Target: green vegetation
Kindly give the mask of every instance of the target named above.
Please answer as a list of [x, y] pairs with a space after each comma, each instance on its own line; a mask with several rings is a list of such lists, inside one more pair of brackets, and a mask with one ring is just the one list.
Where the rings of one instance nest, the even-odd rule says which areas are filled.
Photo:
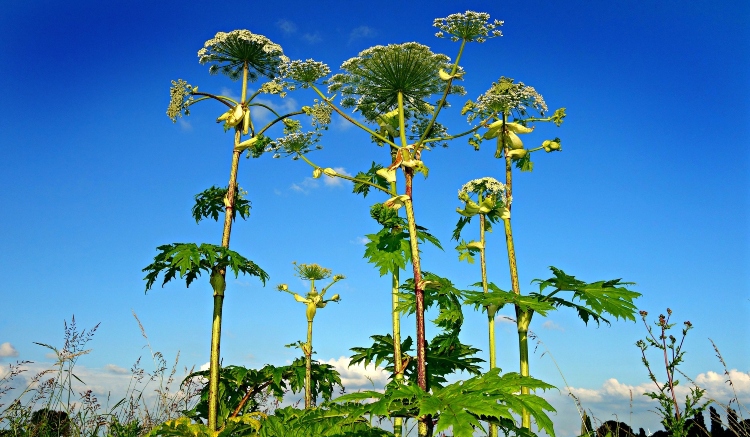
[[[240, 82], [240, 99], [204, 92], [180, 79], [172, 83], [167, 114], [172, 121], [189, 114], [195, 103], [212, 100], [228, 108], [216, 118], [226, 132], [233, 132], [228, 186], [213, 186], [196, 195], [192, 215], [196, 222], [224, 217], [221, 244], [175, 243], [158, 246], [153, 262], [144, 268], [147, 292], [162, 276], [162, 286], [179, 276], [188, 286], [205, 272], [214, 291], [209, 370], [187, 373], [178, 392], [170, 392], [177, 363], [169, 373], [161, 353], [151, 353], [156, 366], [148, 381], [160, 384], [151, 406], [136, 368], [128, 396], [111, 407], [102, 407], [90, 391], [75, 397], [73, 367], [96, 329], [78, 332], [73, 319], [62, 350], [46, 344], [58, 357], [51, 380], [38, 375], [21, 395], [0, 413], [0, 427], [9, 435], [164, 436], [403, 436], [411, 422], [421, 437], [450, 432], [452, 436], [497, 435], [534, 436], [538, 431], [554, 437], [553, 407], [541, 395], [555, 387], [530, 375], [529, 342], [531, 318], [567, 306], [584, 322], [610, 323], [609, 318], [635, 321], [637, 293], [619, 279], [585, 282], [553, 266], [551, 278], [531, 281], [539, 290], [521, 292], [511, 222], [512, 203], [527, 199], [513, 199], [513, 171], [532, 172], [534, 152], [561, 152], [561, 139], [540, 139], [538, 147], [527, 147], [519, 136], [531, 134], [539, 123], [563, 124], [565, 107], [551, 112], [537, 89], [503, 76], [475, 100], [466, 100], [460, 111], [470, 128], [454, 134], [443, 121], [450, 99], [465, 95], [463, 59], [467, 45], [499, 36], [502, 23], [483, 13], [468, 12], [434, 20], [440, 37], [447, 37], [459, 44], [452, 58], [417, 42], [370, 47], [342, 64], [338, 74], [317, 60], [289, 61], [278, 44], [246, 30], [218, 33], [198, 52], [200, 64]], [[311, 284], [308, 292], [297, 294], [285, 283], [276, 287], [306, 306], [307, 339], [294, 344], [304, 353], [287, 366], [266, 365], [259, 369], [220, 364], [221, 327], [228, 273], [255, 276], [265, 284], [270, 278], [257, 264], [229, 247], [236, 214], [247, 220], [250, 215], [249, 193], [238, 186], [239, 157], [244, 153], [256, 159], [268, 152], [310, 164], [313, 177], [343, 178], [353, 183], [353, 194], [382, 194], [369, 212], [380, 228], [368, 236], [364, 256], [383, 276], [390, 275], [391, 332], [371, 335], [372, 345], [352, 347], [351, 364], [382, 366], [391, 376], [383, 391], [369, 390], [333, 397], [336, 386], [343, 390], [340, 374], [331, 366], [313, 360], [313, 324], [317, 311], [340, 297], [324, 298], [330, 286], [345, 278], [317, 264], [295, 264], [295, 275]], [[484, 142], [493, 140], [505, 182], [488, 176], [469, 181], [459, 191], [459, 219], [452, 236], [458, 243], [459, 259], [473, 264], [478, 253], [480, 270], [474, 290], [465, 290], [440, 274], [441, 265], [425, 267], [420, 253], [426, 242], [442, 250], [441, 241], [419, 222], [413, 205], [419, 191], [419, 174], [428, 177], [429, 150], [458, 139], [478, 150]], [[648, 372], [659, 391], [646, 394], [659, 402], [664, 425], [671, 436], [686, 437], [709, 402], [700, 402], [705, 392], [696, 386], [681, 411], [674, 393], [675, 373], [683, 357], [682, 342], [665, 333], [674, 326], [662, 315], [655, 335], [649, 326], [647, 340], [638, 342]], [[361, 131], [365, 142], [387, 149], [388, 156], [352, 177], [314, 163], [310, 156], [335, 112]], [[518, 334], [519, 372], [504, 372], [497, 365], [495, 318], [504, 309], [512, 310]], [[489, 369], [483, 373], [478, 348], [462, 342], [465, 306], [487, 312]], [[510, 280], [506, 290], [489, 280], [497, 270], [487, 265], [487, 232], [502, 221]], [[283, 95], [299, 88], [311, 91], [317, 97], [298, 111], [280, 114], [258, 97], [262, 94]], [[668, 382], [659, 384], [645, 355], [649, 346], [663, 351]], [[595, 432], [602, 435], [635, 435], [629, 426], [606, 422]], [[401, 315], [415, 314], [415, 338], [401, 336]], [[280, 405], [287, 393], [304, 393], [304, 409]], [[260, 110], [270, 111], [274, 118], [262, 127], [255, 125], [252, 114]], [[435, 336], [427, 339], [425, 312], [435, 309]], [[462, 240], [473, 218], [478, 220], [478, 240]], [[12, 364], [3, 384], [18, 376], [27, 362]], [[581, 435], [594, 435], [591, 419], [583, 412]], [[300, 118], [309, 117], [312, 131], [303, 131]], [[248, 82], [265, 80], [250, 96]], [[745, 432], [736, 415], [730, 429]], [[284, 134], [273, 140], [268, 133], [274, 126]], [[431, 192], [425, 189], [418, 198], [428, 204]], [[318, 292], [315, 281], [332, 280]], [[378, 426], [382, 420], [391, 423], [393, 431]], [[463, 371], [469, 377], [452, 383]], [[686, 322], [683, 339], [692, 325]], [[2, 385], [0, 396], [11, 390]], [[403, 280], [401, 270], [411, 270]]]

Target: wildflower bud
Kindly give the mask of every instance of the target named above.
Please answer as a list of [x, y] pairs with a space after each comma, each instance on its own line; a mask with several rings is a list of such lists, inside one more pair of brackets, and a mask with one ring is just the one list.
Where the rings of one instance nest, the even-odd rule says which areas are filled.
[[645, 317], [649, 314], [646, 311], [642, 310], [639, 312], [642, 317]]
[[672, 310], [669, 308], [667, 308], [667, 314], [670, 315], [672, 314]]
[[381, 168], [375, 173], [378, 175], [386, 179], [388, 181], [387, 182], [391, 183], [396, 181], [396, 169]]
[[277, 289], [280, 291], [287, 291], [288, 289], [288, 285], [286, 284], [281, 284], [277, 286]]
[[322, 170], [323, 173], [330, 177], [333, 177], [337, 175], [337, 172], [331, 168], [326, 168]]
[[242, 130], [243, 135], [247, 135], [249, 133], [250, 121], [250, 113], [249, 109], [248, 109], [244, 111], [243, 121]]
[[543, 147], [546, 152], [557, 151], [561, 151], [561, 146], [559, 141], [549, 140], [545, 140], [542, 144]]
[[317, 179], [318, 178], [320, 177], [323, 171], [320, 167], [316, 167], [313, 171], [313, 178]]
[[339, 302], [340, 300], [340, 296], [339, 294], [335, 294], [330, 300], [335, 302]]
[[238, 144], [235, 148], [235, 150], [239, 151], [243, 151], [251, 147], [254, 143], [258, 141], [259, 137], [253, 137]]
[[523, 149], [516, 149], [508, 151], [508, 155], [511, 159], [516, 160], [524, 158], [527, 154], [529, 150]]

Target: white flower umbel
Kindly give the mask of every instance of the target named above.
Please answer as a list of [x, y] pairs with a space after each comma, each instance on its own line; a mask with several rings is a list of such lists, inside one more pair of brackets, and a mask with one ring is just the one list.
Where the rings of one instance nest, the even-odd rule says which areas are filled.
[[247, 63], [250, 68], [248, 79], [253, 82], [260, 76], [275, 78], [279, 73], [279, 67], [284, 63], [289, 62], [288, 58], [284, 55], [281, 47], [262, 35], [258, 35], [246, 30], [235, 30], [228, 33], [218, 32], [215, 37], [205, 42], [204, 47], [198, 51], [199, 63], [204, 64], [211, 64], [209, 70], [212, 74], [221, 73], [226, 75], [235, 80], [242, 78], [243, 65]]
[[470, 11], [464, 13], [460, 13], [452, 14], [444, 18], [435, 19], [433, 26], [438, 28], [439, 30], [435, 35], [440, 38], [445, 37], [445, 34], [451, 35], [451, 40], [456, 41], [463, 40], [481, 43], [490, 38], [502, 36], [502, 32], [497, 29], [505, 23], [499, 20], [495, 20], [491, 23], [489, 22], [490, 14]]
[[478, 97], [475, 103], [472, 104], [471, 112], [468, 117], [469, 122], [482, 115], [502, 112], [509, 113], [515, 110], [522, 115], [526, 114], [527, 110], [533, 108], [543, 115], [548, 109], [543, 97], [532, 87], [526, 85], [522, 82], [514, 83], [512, 78], [501, 77], [499, 81], [495, 82], [488, 91]]

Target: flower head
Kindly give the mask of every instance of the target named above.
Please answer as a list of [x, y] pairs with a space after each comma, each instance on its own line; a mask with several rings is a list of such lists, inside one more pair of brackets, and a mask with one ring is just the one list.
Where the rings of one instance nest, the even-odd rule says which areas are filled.
[[303, 88], [307, 87], [318, 80], [330, 74], [330, 69], [325, 63], [314, 61], [312, 58], [304, 61], [298, 60], [285, 63], [281, 66], [279, 70], [283, 78], [291, 80], [300, 83]]
[[298, 264], [294, 263], [295, 265], [294, 269], [296, 273], [296, 275], [302, 279], [309, 280], [321, 280], [330, 277], [332, 273], [332, 269], [325, 268], [315, 263], [307, 264], [302, 263]]
[[470, 193], [488, 195], [499, 195], [505, 192], [505, 185], [492, 177], [481, 178], [472, 180], [463, 185], [459, 192], [459, 196], [461, 193], [472, 194]]
[[170, 88], [170, 102], [166, 112], [169, 118], [174, 122], [176, 122], [176, 118], [182, 116], [182, 114], [189, 115], [189, 106], [193, 101], [192, 93], [195, 88], [182, 79], [178, 79], [177, 81], [171, 81], [172, 86]]
[[464, 113], [469, 112], [468, 120], [471, 122], [478, 117], [482, 117], [503, 112], [508, 113], [515, 111], [521, 115], [526, 115], [528, 110], [533, 108], [543, 115], [547, 110], [547, 106], [542, 96], [532, 87], [526, 85], [522, 82], [515, 83], [511, 78], [502, 77], [497, 82], [493, 83], [489, 90], [478, 97], [475, 103], [468, 103], [464, 108]]
[[[406, 111], [412, 113], [426, 113], [431, 106], [425, 101], [429, 96], [443, 91], [446, 83], [438, 77], [441, 69], [450, 69], [449, 59], [446, 55], [432, 53], [428, 47], [414, 42], [399, 44], [392, 44], [385, 46], [375, 46], [360, 52], [358, 57], [352, 58], [344, 62], [341, 67], [347, 73], [337, 74], [327, 81], [329, 93], [342, 92], [342, 106], [351, 108], [362, 113], [367, 119], [373, 121], [380, 115], [387, 113], [398, 107], [398, 93], [402, 94]], [[462, 90], [458, 87], [450, 91], [456, 93]]]
[[215, 37], [205, 42], [204, 47], [198, 51], [199, 63], [204, 64], [210, 64], [209, 72], [215, 74], [220, 72], [235, 80], [242, 77], [244, 64], [247, 63], [249, 68], [248, 79], [254, 82], [260, 75], [272, 79], [279, 74], [279, 67], [290, 60], [284, 55], [281, 47], [262, 35], [254, 34], [247, 30], [235, 30], [228, 33], [218, 32]]
[[275, 152], [274, 157], [279, 157], [277, 152], [282, 152], [291, 155], [304, 154], [310, 152], [312, 147], [318, 140], [318, 135], [314, 132], [292, 132], [287, 134], [283, 137], [275, 140], [268, 144], [266, 152]]
[[482, 13], [471, 11], [467, 11], [463, 13], [452, 14], [445, 18], [435, 19], [433, 26], [439, 29], [435, 36], [442, 38], [447, 34], [451, 36], [452, 41], [464, 40], [468, 42], [475, 41], [481, 43], [490, 38], [502, 36], [502, 32], [497, 29], [505, 23], [499, 20], [495, 20], [491, 23], [488, 21], [491, 16], [487, 13]]

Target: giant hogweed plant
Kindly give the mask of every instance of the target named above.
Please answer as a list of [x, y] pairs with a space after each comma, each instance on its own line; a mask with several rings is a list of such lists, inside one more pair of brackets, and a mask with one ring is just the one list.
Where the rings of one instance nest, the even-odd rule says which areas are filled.
[[[236, 100], [229, 96], [207, 93], [181, 79], [172, 82], [170, 90], [171, 100], [166, 113], [174, 123], [178, 117], [189, 115], [193, 105], [203, 101], [215, 101], [227, 108], [216, 120], [223, 124], [224, 132], [233, 131], [232, 156], [228, 186], [224, 188], [214, 186], [197, 195], [193, 215], [196, 221], [210, 217], [218, 222], [221, 211], [224, 215], [221, 245], [185, 243], [176, 243], [159, 246], [154, 262], [146, 267], [146, 291], [150, 289], [160, 274], [164, 275], [163, 286], [178, 275], [185, 280], [188, 287], [201, 272], [208, 273], [213, 291], [213, 312], [210, 363], [208, 428], [212, 431], [217, 430], [217, 419], [222, 311], [226, 286], [226, 275], [229, 270], [236, 276], [240, 273], [256, 276], [265, 282], [269, 277], [258, 265], [229, 248], [233, 222], [238, 212], [245, 219], [249, 214], [249, 203], [236, 182], [240, 155], [247, 150], [248, 156], [260, 157], [272, 141], [266, 134], [269, 129], [281, 122], [286, 133], [295, 130], [302, 123], [289, 117], [297, 115], [313, 115], [311, 108], [306, 107], [283, 115], [256, 99], [261, 94], [277, 94], [283, 97], [287, 91], [275, 80], [280, 74], [280, 69], [288, 60], [281, 47], [264, 36], [254, 34], [246, 30], [236, 30], [228, 33], [219, 32], [198, 51], [199, 63], [209, 65], [210, 74], [220, 73], [240, 82], [240, 99]], [[268, 110], [276, 117], [262, 127], [253, 123], [252, 108]], [[267, 80], [250, 95], [249, 83], [260, 78]], [[315, 133], [307, 133], [308, 143], [315, 144]], [[315, 119], [316, 128], [321, 128]]]
[[[453, 239], [459, 241], [463, 228], [477, 215], [479, 219], [479, 239], [467, 242], [462, 238], [456, 248], [459, 252], [459, 261], [465, 260], [469, 263], [474, 263], [475, 254], [479, 252], [481, 281], [473, 286], [481, 286], [483, 295], [489, 293], [489, 288], [496, 289], [496, 285], [488, 281], [486, 255], [486, 233], [492, 231], [492, 224], [507, 216], [508, 212], [509, 200], [505, 194], [505, 185], [493, 178], [487, 177], [470, 181], [462, 186], [458, 196], [465, 206], [456, 210], [461, 215], [453, 234]], [[488, 332], [489, 370], [497, 368], [495, 332], [495, 315], [498, 309], [498, 305], [484, 305], [483, 310], [487, 313], [488, 321]], [[491, 423], [489, 433], [491, 437], [497, 437], [497, 426]], [[476, 201], [471, 197], [476, 195]]]
[[[412, 277], [407, 283], [410, 289], [411, 302], [402, 304], [394, 300], [394, 320], [398, 317], [397, 308], [412, 305], [416, 320], [415, 386], [428, 396], [430, 375], [427, 370], [428, 346], [425, 336], [426, 289], [440, 287], [442, 278], [423, 273], [420, 256], [420, 236], [414, 209], [414, 176], [420, 172], [426, 177], [429, 171], [422, 153], [438, 145], [446, 145], [449, 140], [474, 134], [502, 114], [500, 110], [483, 112], [477, 123], [464, 132], [451, 135], [437, 119], [441, 111], [448, 106], [448, 96], [465, 94], [463, 87], [455, 84], [465, 76], [460, 61], [469, 42], [481, 42], [500, 35], [501, 21], [489, 22], [489, 14], [467, 12], [435, 20], [438, 37], [448, 36], [460, 44], [455, 61], [442, 54], [435, 54], [426, 46], [416, 43], [393, 44], [368, 48], [342, 65], [343, 72], [321, 81], [329, 72], [328, 66], [315, 61], [295, 61], [287, 64], [283, 80], [313, 90], [325, 105], [368, 134], [377, 145], [389, 147], [391, 160], [385, 165], [373, 165], [370, 170], [351, 177], [313, 163], [306, 155], [310, 147], [286, 147], [279, 143], [277, 150], [305, 161], [313, 167], [313, 176], [340, 177], [354, 182], [355, 191], [365, 194], [372, 190], [380, 191], [389, 197], [381, 206], [396, 210], [403, 207], [405, 211], [409, 260], [412, 267]], [[419, 435], [432, 435], [434, 423], [432, 413], [425, 412], [419, 416]], [[389, 343], [394, 362], [402, 355], [398, 350], [401, 343], [384, 335], [380, 346]], [[436, 421], [439, 430], [455, 416], [441, 410], [442, 416]], [[396, 171], [403, 173], [404, 187], [400, 193], [395, 191]], [[439, 346], [457, 340], [455, 329], [438, 341]], [[497, 403], [496, 399], [477, 394], [476, 402]], [[347, 110], [361, 113], [361, 119], [356, 119]], [[385, 270], [398, 270], [385, 263]], [[447, 319], [441, 319], [446, 325], [452, 322]], [[412, 399], [422, 401], [423, 395]], [[468, 414], [481, 415], [470, 410]], [[543, 413], [544, 407], [535, 411]]]
[[[471, 293], [466, 302], [490, 310], [497, 310], [508, 304], [513, 304], [518, 334], [520, 374], [529, 377], [528, 330], [534, 313], [544, 316], [550, 311], [562, 307], [573, 308], [585, 324], [592, 318], [598, 325], [601, 321], [610, 324], [605, 315], [635, 321], [636, 308], [632, 302], [639, 294], [625, 287], [631, 284], [618, 279], [586, 283], [555, 267], [550, 267], [554, 276], [545, 280], [535, 279], [532, 283], [539, 283], [539, 291], [523, 295], [520, 289], [511, 222], [512, 178], [514, 168], [529, 172], [533, 170], [532, 153], [544, 150], [548, 153], [561, 150], [561, 139], [543, 140], [538, 147], [526, 148], [518, 134], [532, 133], [536, 123], [551, 122], [560, 127], [565, 116], [565, 108], [558, 109], [551, 116], [545, 116], [548, 109], [544, 99], [534, 88], [504, 76], [474, 101], [469, 100], [462, 109], [469, 122], [479, 119], [483, 120], [482, 125], [488, 128], [483, 134], [475, 133], [468, 142], [478, 150], [483, 141], [496, 140], [495, 158], [504, 158], [505, 180], [505, 197], [508, 201], [501, 216], [504, 226], [511, 287], [510, 293], [492, 285], [480, 292]], [[457, 227], [458, 234], [471, 211], [481, 210], [482, 206], [462, 198], [467, 203]], [[524, 410], [522, 417], [522, 427], [530, 428], [530, 414]], [[569, 300], [559, 296], [560, 292], [573, 292]], [[530, 387], [522, 387], [522, 393], [529, 393]], [[459, 249], [472, 250], [469, 244]]]
[[319, 291], [315, 285], [315, 281], [323, 280], [331, 277], [331, 270], [314, 263], [310, 264], [295, 264], [294, 269], [298, 277], [304, 280], [310, 281], [310, 290], [303, 296], [290, 290], [287, 284], [281, 284], [276, 288], [280, 291], [286, 292], [292, 295], [297, 302], [303, 303], [306, 307], [307, 331], [306, 342], [299, 342], [298, 345], [303, 351], [305, 359], [305, 382], [304, 386], [305, 394], [305, 408], [311, 408], [314, 404], [315, 399], [313, 395], [312, 384], [312, 365], [313, 345], [312, 341], [313, 335], [313, 322], [319, 308], [323, 308], [330, 302], [339, 302], [340, 298], [338, 294], [333, 295], [330, 299], [325, 299], [325, 295], [330, 287], [337, 282], [345, 278], [339, 274], [334, 275], [330, 283]]

